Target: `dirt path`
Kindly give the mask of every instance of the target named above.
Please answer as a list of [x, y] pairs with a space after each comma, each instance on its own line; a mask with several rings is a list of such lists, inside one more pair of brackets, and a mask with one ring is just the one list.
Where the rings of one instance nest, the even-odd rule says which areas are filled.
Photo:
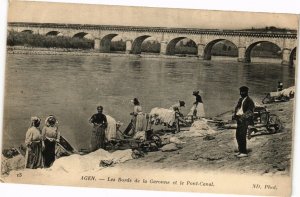
[[153, 169], [199, 169], [219, 171], [246, 173], [252, 173], [264, 175], [271, 175], [275, 174], [286, 175], [290, 173], [292, 142], [293, 112], [293, 101], [283, 103], [279, 103], [267, 105], [267, 109], [272, 113], [278, 115], [285, 128], [279, 133], [268, 135], [265, 134], [254, 136], [246, 142], [249, 150], [249, 157], [245, 158], [237, 158], [233, 155], [236, 148], [235, 130], [221, 130], [215, 135], [215, 139], [207, 141], [203, 140], [203, 137], [195, 137], [181, 139], [187, 143], [182, 145], [182, 149], [171, 152], [163, 152], [161, 151], [148, 153], [145, 157], [128, 161], [119, 165], [121, 167], [139, 169], [144, 169], [148, 168]]

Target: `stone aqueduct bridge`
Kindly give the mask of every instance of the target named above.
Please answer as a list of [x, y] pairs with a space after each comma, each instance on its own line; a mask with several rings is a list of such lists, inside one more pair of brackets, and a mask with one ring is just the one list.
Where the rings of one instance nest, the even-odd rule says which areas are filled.
[[121, 36], [126, 42], [126, 53], [137, 54], [141, 53], [141, 46], [143, 41], [148, 38], [151, 37], [160, 42], [160, 55], [174, 55], [176, 43], [185, 38], [188, 38], [192, 40], [196, 43], [198, 50], [198, 57], [202, 59], [209, 60], [211, 59], [211, 52], [213, 45], [220, 41], [227, 40], [234, 44], [238, 50], [238, 61], [245, 62], [251, 62], [251, 50], [258, 44], [264, 42], [270, 42], [278, 46], [282, 52], [282, 64], [289, 65], [293, 65], [293, 58], [296, 52], [297, 40], [297, 34], [289, 32], [269, 32], [247, 31], [242, 30], [238, 31], [234, 30], [213, 30], [178, 28], [148, 27], [122, 26], [94, 25], [64, 24], [42, 23], [8, 23], [8, 31], [16, 31], [18, 32], [29, 31], [36, 34], [47, 35], [62, 35], [72, 37], [83, 37], [89, 34], [95, 41], [94, 48], [102, 52], [110, 52], [110, 48], [111, 40], [116, 36]]

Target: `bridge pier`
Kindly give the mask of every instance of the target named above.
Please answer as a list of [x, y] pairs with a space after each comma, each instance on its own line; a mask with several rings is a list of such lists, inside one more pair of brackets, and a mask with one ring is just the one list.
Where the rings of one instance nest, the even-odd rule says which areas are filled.
[[250, 61], [246, 56], [246, 47], [238, 47], [238, 57], [237, 61], [240, 62], [250, 62]]
[[99, 38], [95, 38], [94, 43], [94, 50], [100, 50], [100, 39]]
[[126, 43], [126, 48], [125, 52], [126, 54], [130, 54], [132, 51], [132, 41], [131, 40], [127, 40]]
[[282, 51], [282, 60], [281, 64], [284, 65], [292, 66], [291, 64], [290, 57], [291, 53], [291, 49], [284, 48]]
[[167, 55], [167, 44], [169, 44], [165, 41], [161, 41], [160, 44], [160, 55]]
[[203, 44], [198, 44], [197, 50], [198, 48], [197, 54], [199, 58], [200, 59], [204, 59], [204, 53], [205, 45]]

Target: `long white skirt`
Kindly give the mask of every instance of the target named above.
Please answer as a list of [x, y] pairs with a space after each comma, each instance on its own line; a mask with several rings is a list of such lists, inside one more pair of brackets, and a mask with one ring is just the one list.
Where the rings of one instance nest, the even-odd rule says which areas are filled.
[[205, 116], [204, 106], [203, 103], [198, 103], [197, 105], [195, 104], [193, 105], [189, 113], [188, 112], [188, 116], [196, 116], [198, 118], [206, 117]]
[[116, 124], [116, 120], [112, 117], [108, 115], [106, 115], [107, 121], [108, 124], [106, 129], [105, 132], [105, 136], [108, 141], [113, 140], [111, 139], [116, 139], [117, 137]]

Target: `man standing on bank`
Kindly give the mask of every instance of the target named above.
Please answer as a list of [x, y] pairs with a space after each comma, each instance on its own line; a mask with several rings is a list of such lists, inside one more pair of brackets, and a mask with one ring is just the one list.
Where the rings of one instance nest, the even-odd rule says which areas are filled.
[[98, 113], [94, 114], [90, 119], [89, 122], [93, 124], [93, 128], [91, 138], [91, 151], [94, 151], [100, 148], [104, 149], [105, 147], [105, 130], [107, 127], [107, 121], [106, 117], [103, 113], [103, 108], [102, 106], [98, 106], [97, 109]]
[[248, 128], [248, 126], [252, 126], [254, 125], [253, 118], [253, 114], [255, 105], [252, 99], [248, 96], [248, 92], [249, 88], [245, 86], [241, 86], [243, 87], [240, 87], [240, 95], [241, 97], [238, 102], [237, 106], [235, 108], [235, 112], [233, 116], [233, 120], [234, 119], [237, 121], [236, 138], [238, 145], [238, 150], [239, 152], [235, 155], [240, 158], [248, 156], [247, 151], [246, 144], [246, 140]]

